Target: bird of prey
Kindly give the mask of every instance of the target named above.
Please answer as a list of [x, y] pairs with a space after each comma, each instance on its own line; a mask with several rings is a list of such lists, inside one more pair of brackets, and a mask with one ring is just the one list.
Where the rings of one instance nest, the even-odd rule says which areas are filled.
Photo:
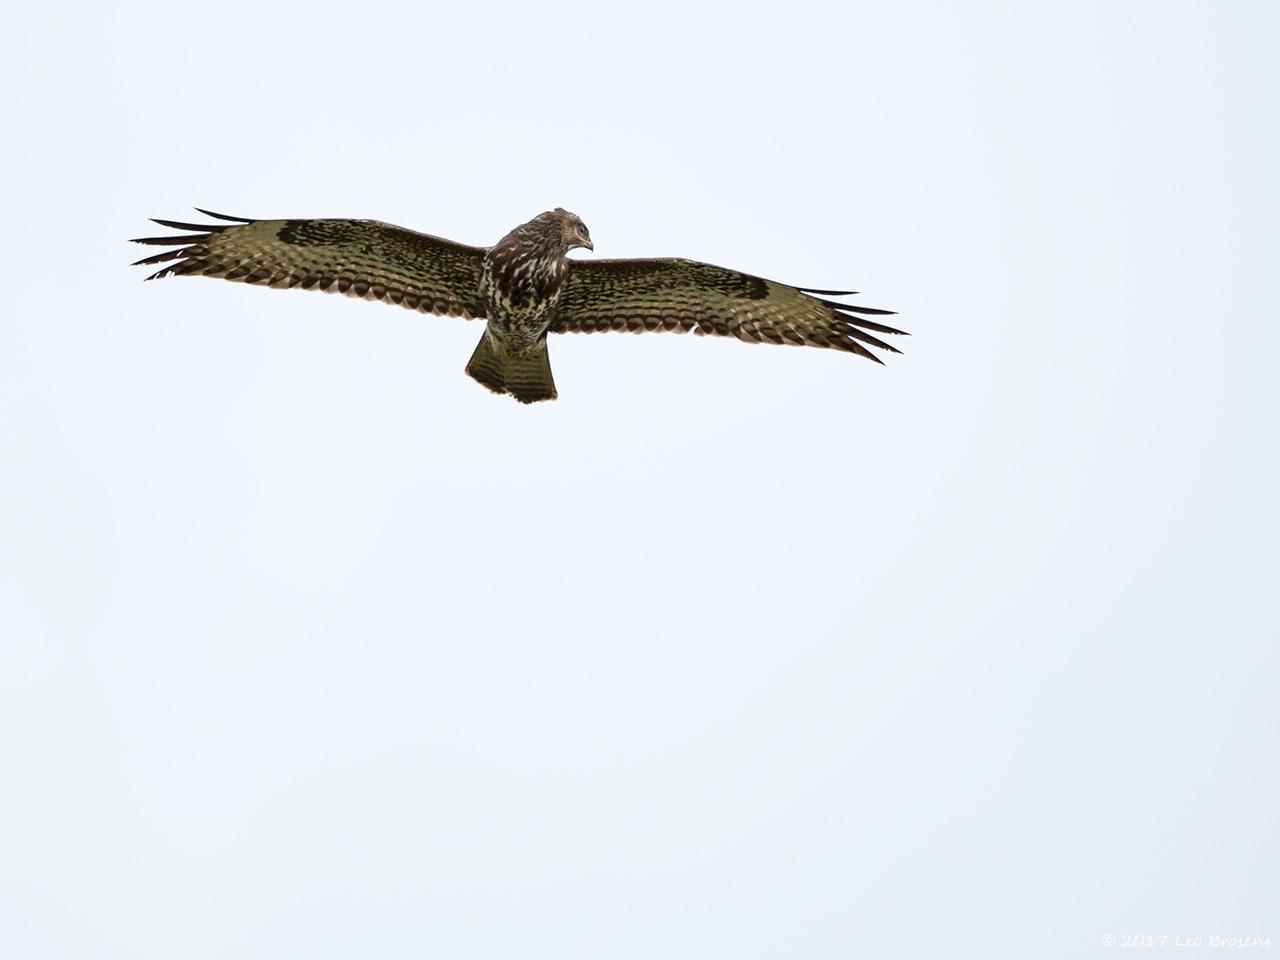
[[569, 260], [566, 255], [574, 248], [594, 249], [583, 220], [559, 207], [515, 228], [492, 247], [469, 246], [377, 221], [342, 219], [253, 220], [196, 210], [220, 223], [201, 225], [157, 219], [155, 224], [192, 233], [136, 239], [137, 243], [181, 247], [141, 259], [134, 265], [168, 263], [147, 280], [172, 275], [208, 276], [274, 287], [314, 289], [389, 302], [422, 312], [486, 320], [486, 327], [465, 371], [492, 391], [528, 404], [557, 397], [546, 346], [548, 333], [661, 330], [736, 337], [743, 341], [803, 345], [840, 350], [881, 362], [867, 347], [901, 352], [873, 334], [904, 334], [867, 316], [892, 314], [827, 298], [849, 296], [854, 292], [793, 287], [718, 266], [685, 259]]

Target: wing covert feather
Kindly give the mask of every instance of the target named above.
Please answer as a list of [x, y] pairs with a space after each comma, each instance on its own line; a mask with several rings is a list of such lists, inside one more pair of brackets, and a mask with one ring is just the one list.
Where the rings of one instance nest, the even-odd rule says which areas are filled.
[[479, 283], [485, 248], [468, 246], [377, 221], [328, 219], [253, 221], [207, 213], [214, 218], [238, 222], [209, 225], [154, 221], [176, 229], [203, 231], [195, 234], [138, 239], [138, 243], [184, 247], [142, 259], [137, 264], [171, 263], [146, 279], [175, 275], [199, 275], [282, 288], [316, 289], [396, 304], [422, 312], [473, 318], [483, 316], [479, 301]]

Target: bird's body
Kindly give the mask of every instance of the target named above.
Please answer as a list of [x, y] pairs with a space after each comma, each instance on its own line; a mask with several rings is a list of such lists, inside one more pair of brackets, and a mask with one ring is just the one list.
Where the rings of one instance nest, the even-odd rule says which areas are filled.
[[389, 302], [430, 313], [486, 319], [486, 327], [466, 372], [490, 389], [526, 403], [556, 398], [546, 344], [549, 333], [613, 330], [665, 330], [731, 336], [750, 342], [790, 343], [843, 350], [881, 362], [864, 345], [899, 352], [869, 332], [902, 334], [863, 315], [892, 313], [826, 299], [846, 292], [797, 288], [707, 264], [678, 259], [569, 261], [567, 253], [575, 247], [593, 248], [582, 220], [559, 207], [520, 225], [490, 248], [467, 246], [373, 220], [248, 220], [200, 211], [225, 223], [200, 225], [157, 220], [161, 225], [200, 233], [135, 241], [182, 248], [142, 259], [138, 264], [171, 263], [147, 279], [173, 274], [213, 276], [255, 284], [322, 290]]
[[590, 246], [589, 237], [579, 218], [560, 209], [542, 214], [512, 231], [486, 252], [480, 278], [480, 304], [488, 320], [485, 332], [466, 370], [472, 377], [496, 392], [509, 392], [524, 403], [556, 397], [546, 343], [548, 332], [555, 319], [570, 267], [566, 254], [573, 246]]

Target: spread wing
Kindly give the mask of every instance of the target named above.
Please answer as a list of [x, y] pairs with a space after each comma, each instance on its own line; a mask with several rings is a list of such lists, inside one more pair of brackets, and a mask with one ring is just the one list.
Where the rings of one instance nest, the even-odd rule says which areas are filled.
[[852, 292], [803, 289], [781, 284], [725, 268], [683, 259], [633, 259], [625, 260], [574, 260], [571, 266], [552, 332], [589, 332], [617, 330], [636, 332], [662, 330], [737, 337], [744, 341], [804, 345], [843, 350], [880, 362], [863, 344], [896, 353], [901, 352], [869, 332], [903, 335], [902, 331], [868, 319], [864, 315], [888, 315], [894, 312], [849, 305], [820, 296], [842, 296]]
[[485, 248], [463, 245], [377, 221], [324, 219], [304, 220], [245, 220], [200, 210], [204, 215], [227, 222], [208, 226], [155, 219], [159, 225], [197, 233], [138, 239], [138, 243], [182, 247], [139, 260], [136, 264], [170, 263], [146, 279], [175, 275], [200, 275], [274, 287], [315, 289], [388, 302], [424, 312], [473, 318], [482, 316], [478, 292]]

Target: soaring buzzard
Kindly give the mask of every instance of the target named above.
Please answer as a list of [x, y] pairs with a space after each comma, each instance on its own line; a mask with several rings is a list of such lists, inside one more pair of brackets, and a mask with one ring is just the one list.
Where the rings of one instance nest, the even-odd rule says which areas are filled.
[[901, 352], [869, 332], [904, 333], [865, 317], [893, 313], [826, 299], [853, 293], [792, 287], [717, 266], [684, 259], [567, 260], [566, 253], [576, 247], [593, 248], [587, 228], [577, 216], [557, 207], [516, 228], [490, 248], [467, 246], [373, 220], [250, 220], [197, 210], [223, 223], [209, 225], [153, 220], [163, 226], [197, 233], [138, 239], [138, 243], [182, 247], [145, 258], [135, 264], [170, 263], [146, 279], [171, 275], [201, 275], [275, 287], [316, 289], [397, 304], [422, 312], [485, 319], [488, 325], [465, 371], [488, 389], [525, 403], [556, 398], [546, 341], [548, 333], [663, 330], [738, 337], [744, 341], [805, 345], [841, 350], [881, 362], [866, 346]]

